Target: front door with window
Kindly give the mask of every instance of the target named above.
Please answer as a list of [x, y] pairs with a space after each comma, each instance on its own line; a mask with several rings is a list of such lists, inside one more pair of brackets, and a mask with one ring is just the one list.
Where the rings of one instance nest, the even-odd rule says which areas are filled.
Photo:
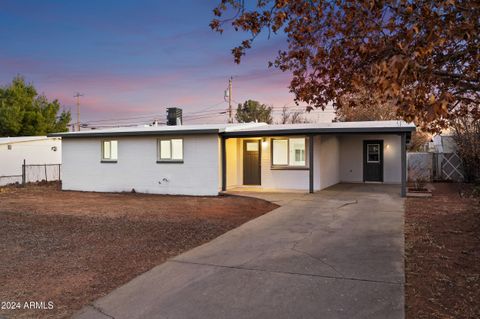
[[243, 185], [261, 185], [261, 166], [260, 162], [261, 158], [261, 140], [245, 140], [243, 147]]
[[383, 140], [371, 140], [367, 141], [364, 141], [364, 181], [369, 182], [383, 182]]

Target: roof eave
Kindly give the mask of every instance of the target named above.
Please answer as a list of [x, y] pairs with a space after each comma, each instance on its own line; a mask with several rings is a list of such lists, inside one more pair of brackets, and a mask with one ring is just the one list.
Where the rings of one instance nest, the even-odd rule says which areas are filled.
[[98, 132], [78, 133], [53, 133], [46, 136], [50, 137], [75, 138], [98, 137], [113, 137], [136, 136], [149, 136], [182, 135], [205, 134], [216, 134], [220, 133], [219, 129], [199, 129], [195, 130], [184, 130], [154, 131], [142, 131], [120, 132], [104, 132], [96, 131]]
[[375, 134], [388, 133], [392, 134], [405, 133], [410, 133], [415, 131], [415, 127], [409, 127], [400, 127], [358, 128], [309, 128], [297, 129], [263, 130], [238, 131], [225, 132], [221, 135], [226, 137], [257, 136], [278, 136], [287, 135], [330, 134], [354, 134], [358, 133], [367, 134]]

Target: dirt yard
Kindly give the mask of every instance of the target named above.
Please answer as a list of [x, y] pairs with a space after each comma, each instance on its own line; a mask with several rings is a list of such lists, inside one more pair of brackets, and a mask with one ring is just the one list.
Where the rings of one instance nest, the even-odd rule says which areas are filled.
[[418, 199], [408, 198], [406, 202], [406, 222], [405, 226], [406, 246], [406, 318], [480, 318], [480, 206], [477, 199], [461, 197], [460, 193], [462, 189], [469, 189], [457, 184], [434, 184], [435, 189], [431, 198]]
[[25, 308], [25, 302], [35, 301], [40, 302], [33, 307], [49, 307], [49, 301], [53, 303], [53, 310], [0, 310], [0, 317], [13, 318], [62, 318], [70, 316], [76, 310], [169, 258], [208, 241], [233, 228], [277, 207], [271, 203], [256, 199], [230, 196], [210, 197], [169, 196], [136, 194], [108, 194], [81, 192], [61, 192], [57, 184], [33, 185], [24, 188], [0, 188], [0, 300], [0, 306], [13, 307], [6, 302], [19, 302], [21, 308]]

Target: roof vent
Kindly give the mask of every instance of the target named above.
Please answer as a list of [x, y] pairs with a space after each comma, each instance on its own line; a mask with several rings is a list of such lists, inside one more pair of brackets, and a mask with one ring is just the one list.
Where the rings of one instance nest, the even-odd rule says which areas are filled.
[[167, 108], [167, 125], [171, 126], [176, 125], [182, 125], [182, 109], [177, 107], [170, 107], [172, 108]]

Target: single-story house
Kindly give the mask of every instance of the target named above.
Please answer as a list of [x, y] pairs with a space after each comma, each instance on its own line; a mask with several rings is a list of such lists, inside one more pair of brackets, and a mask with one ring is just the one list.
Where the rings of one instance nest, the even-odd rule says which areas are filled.
[[62, 157], [62, 186], [64, 190], [112, 192], [131, 191], [161, 194], [216, 195], [220, 192], [245, 187], [262, 190], [291, 190], [313, 192], [341, 182], [360, 183], [370, 182], [400, 184], [404, 196], [406, 184], [406, 145], [415, 126], [402, 121], [371, 121], [367, 122], [348, 122], [272, 125], [261, 123], [217, 124], [133, 127], [51, 134], [56, 137], [62, 137], [63, 152]]
[[[22, 136], [20, 137], [4, 137], [0, 138], [0, 186], [12, 183], [18, 183], [22, 182], [22, 168], [24, 161], [28, 165], [61, 164], [61, 139], [57, 137], [37, 136]], [[33, 182], [45, 179], [45, 174], [30, 174], [27, 182]], [[58, 169], [55, 172], [58, 179]], [[52, 172], [47, 171], [50, 176]], [[42, 167], [42, 173], [44, 172]]]

